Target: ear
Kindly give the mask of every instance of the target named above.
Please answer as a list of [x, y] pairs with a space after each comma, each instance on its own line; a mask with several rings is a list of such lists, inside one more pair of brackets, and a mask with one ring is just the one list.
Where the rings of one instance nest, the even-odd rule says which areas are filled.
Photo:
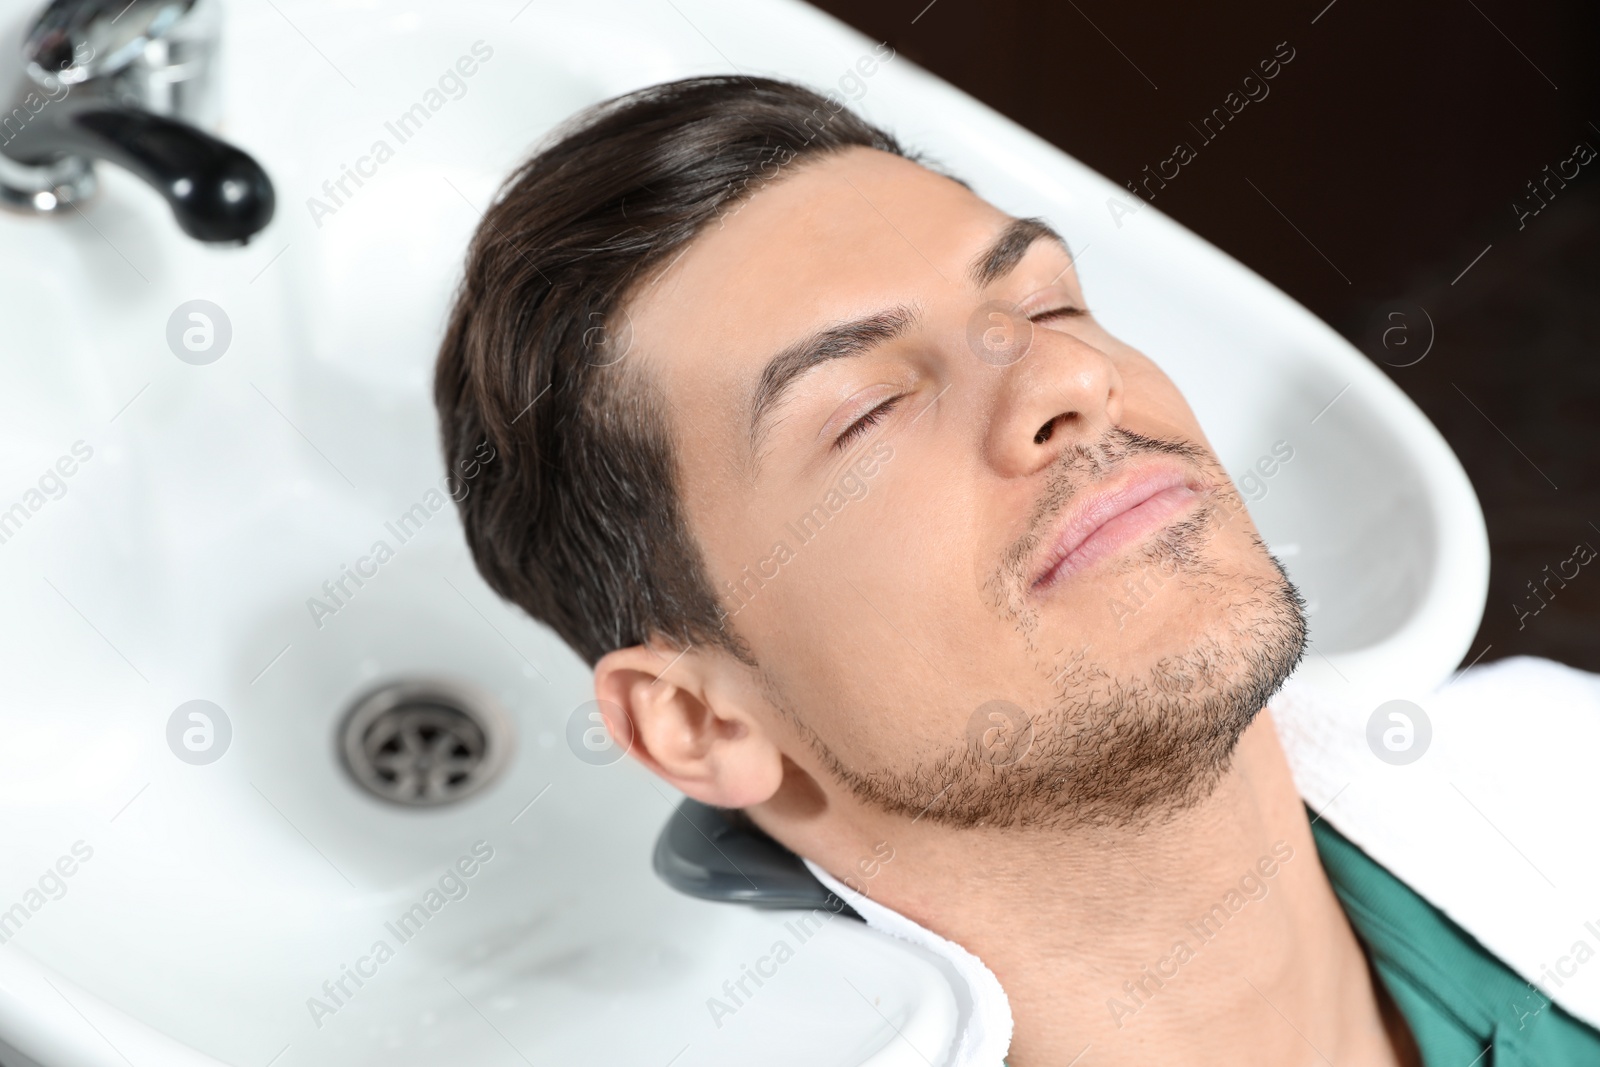
[[744, 808], [770, 799], [783, 781], [782, 753], [763, 726], [764, 701], [747, 668], [722, 652], [691, 649], [681, 653], [641, 645], [609, 652], [595, 665], [595, 695], [612, 739], [663, 780], [694, 799], [717, 807]]

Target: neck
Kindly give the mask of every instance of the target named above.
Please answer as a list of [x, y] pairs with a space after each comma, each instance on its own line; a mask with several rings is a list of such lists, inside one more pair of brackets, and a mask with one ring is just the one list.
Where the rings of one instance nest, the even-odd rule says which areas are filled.
[[994, 972], [1008, 996], [1015, 1021], [1009, 1067], [1060, 1067], [1092, 1047], [1095, 1065], [1171, 1062], [1194, 1064], [1398, 1063], [1381, 1014], [1374, 975], [1319, 862], [1310, 827], [1268, 711], [1263, 711], [1242, 737], [1230, 769], [1208, 799], [1141, 833], [1091, 828], [1062, 832], [952, 830], [924, 820], [911, 824], [855, 808], [797, 834], [795, 825], [771, 826], [835, 876], [975, 954]]

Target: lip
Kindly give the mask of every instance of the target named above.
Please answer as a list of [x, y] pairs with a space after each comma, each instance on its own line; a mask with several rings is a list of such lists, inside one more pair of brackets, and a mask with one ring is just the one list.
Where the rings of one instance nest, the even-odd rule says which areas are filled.
[[1040, 592], [1165, 526], [1199, 500], [1206, 489], [1188, 470], [1168, 458], [1154, 458], [1130, 467], [1091, 492], [1087, 492], [1057, 520], [1033, 571], [1032, 592]]

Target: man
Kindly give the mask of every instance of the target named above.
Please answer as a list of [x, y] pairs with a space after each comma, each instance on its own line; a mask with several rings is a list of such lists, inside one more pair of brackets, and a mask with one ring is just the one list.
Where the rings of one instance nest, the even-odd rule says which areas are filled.
[[[1012, 218], [905, 151], [891, 136], [796, 85], [733, 77], [692, 79], [640, 91], [579, 116], [510, 179], [476, 234], [440, 358], [435, 391], [450, 463], [488, 438], [505, 458], [460, 505], [469, 544], [489, 584], [555, 630], [591, 665], [610, 729], [648, 769], [699, 802], [743, 810], [768, 835], [842, 879], [873, 855], [871, 898], [972, 952], [1000, 979], [1015, 1021], [1010, 1067], [1096, 1063], [1399, 1064], [1501, 1062], [1498, 1029], [1477, 997], [1524, 985], [1487, 955], [1468, 989], [1432, 987], [1421, 970], [1392, 990], [1368, 957], [1408, 958], [1381, 920], [1406, 914], [1427, 955], [1474, 946], [1324, 823], [1313, 830], [1265, 706], [1302, 657], [1307, 632], [1301, 599], [1267, 549], [1185, 400], [1153, 360], [1111, 336], [1095, 319], [1065, 243], [1041, 220]], [[1550, 1006], [1520, 1040], [1539, 1063], [1600, 1062], [1600, 1036]], [[1242, 890], [1249, 900], [1181, 954], [1178, 932]], [[1127, 579], [1161, 578], [1136, 612], [1106, 613]], [[1350, 877], [1336, 894], [1329, 858]]]

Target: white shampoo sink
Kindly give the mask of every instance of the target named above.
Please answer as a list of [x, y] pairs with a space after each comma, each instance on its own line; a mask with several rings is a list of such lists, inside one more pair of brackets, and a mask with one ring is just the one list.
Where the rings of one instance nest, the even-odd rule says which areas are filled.
[[[206, 247], [184, 238], [154, 192], [110, 166], [80, 217], [0, 216], [0, 494], [23, 509], [0, 541], [0, 708], [0, 1063], [7, 1067], [478, 1065], [938, 1065], [946, 1061], [967, 1009], [940, 960], [844, 918], [796, 932], [796, 914], [705, 903], [672, 893], [650, 872], [650, 847], [679, 797], [628, 759], [602, 765], [579, 758], [568, 729], [591, 694], [588, 670], [546, 630], [497, 600], [475, 574], [444, 486], [430, 393], [432, 360], [468, 238], [501, 180], [551, 127], [585, 105], [662, 79], [739, 69], [830, 88], [1015, 214], [1044, 214], [1071, 241], [1096, 315], [1174, 376], [1236, 479], [1283, 440], [1295, 449], [1251, 511], [1313, 606], [1310, 674], [1350, 699], [1376, 703], [1433, 687], [1462, 660], [1482, 609], [1488, 566], [1482, 517], [1462, 471], [1438, 434], [1376, 367], [1284, 294], [1147, 205], [1128, 215], [1107, 205], [1132, 195], [899, 57], [849, 78], [875, 43], [790, 0], [422, 3], [225, 0], [220, 133], [262, 162], [278, 191], [277, 218], [244, 250]], [[451, 805], [408, 808], [357, 788], [334, 744], [343, 713], [375, 685], [426, 678], [465, 687], [502, 718], [505, 765], [492, 783]], [[707, 1006], [761, 959], [771, 975], [729, 1016]], [[227, 332], [226, 350], [207, 363], [178, 357], [188, 329], [202, 355]], [[192, 700], [221, 709], [203, 720], [173, 715]]]

